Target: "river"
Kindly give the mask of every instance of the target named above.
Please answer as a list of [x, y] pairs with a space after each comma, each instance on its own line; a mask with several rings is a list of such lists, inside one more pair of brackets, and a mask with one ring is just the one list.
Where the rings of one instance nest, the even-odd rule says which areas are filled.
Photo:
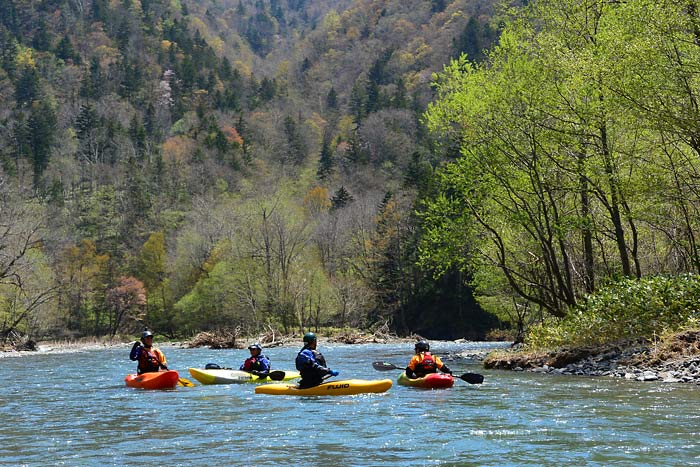
[[[151, 465], [188, 466], [275, 466], [300, 465], [377, 466], [700, 466], [700, 386], [653, 382], [644, 383], [601, 377], [568, 377], [520, 372], [484, 371], [476, 361], [458, 360], [448, 363], [455, 373], [478, 372], [486, 377], [483, 385], [471, 385], [457, 379], [452, 389], [434, 391], [394, 386], [384, 394], [332, 397], [307, 397], [254, 395], [254, 384], [204, 386], [197, 383], [186, 370], [212, 362], [225, 366], [239, 365], [248, 354], [247, 350], [187, 349], [163, 345], [170, 367], [198, 385], [169, 391], [147, 391], [127, 388], [122, 378], [136, 367], [128, 358], [130, 346], [58, 354], [48, 353], [0, 359], [0, 465], [135, 466]], [[370, 366], [376, 359], [404, 366], [410, 357], [410, 344], [326, 345], [321, 338], [318, 345], [331, 367], [340, 371], [339, 378], [375, 379], [398, 376], [397, 371], [379, 373]], [[292, 369], [297, 348], [265, 349], [276, 369]], [[479, 350], [495, 344], [437, 342], [432, 345], [435, 354]]]

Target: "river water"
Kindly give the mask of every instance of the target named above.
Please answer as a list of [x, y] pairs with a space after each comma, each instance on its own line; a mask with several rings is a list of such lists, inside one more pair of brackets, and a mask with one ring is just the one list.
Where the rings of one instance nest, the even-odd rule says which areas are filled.
[[[247, 350], [187, 349], [163, 346], [170, 367], [198, 385], [167, 391], [145, 391], [125, 387], [123, 378], [136, 367], [128, 358], [130, 346], [60, 354], [33, 354], [23, 358], [0, 358], [0, 465], [134, 466], [138, 465], [235, 466], [337, 465], [342, 466], [683, 466], [700, 465], [700, 386], [662, 383], [642, 383], [609, 378], [574, 377], [484, 370], [475, 361], [457, 360], [448, 364], [456, 373], [477, 372], [485, 375], [484, 385], [471, 385], [459, 380], [448, 390], [425, 390], [396, 386], [383, 394], [331, 397], [307, 397], [254, 395], [254, 384], [201, 386], [187, 373], [187, 367], [202, 367], [210, 361], [225, 366], [239, 365], [248, 354]], [[397, 379], [397, 372], [376, 372], [370, 364], [376, 359], [404, 366], [411, 356], [410, 344], [327, 345], [321, 340], [318, 345], [331, 367], [342, 372], [338, 378]], [[273, 348], [265, 351], [277, 369], [292, 369], [297, 348]], [[436, 355], [481, 349], [495, 344], [477, 343], [432, 343]]]

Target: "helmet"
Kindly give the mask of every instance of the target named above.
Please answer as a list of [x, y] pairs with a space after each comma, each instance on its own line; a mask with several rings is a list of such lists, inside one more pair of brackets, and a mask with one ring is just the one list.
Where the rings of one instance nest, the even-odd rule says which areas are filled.
[[415, 349], [418, 351], [429, 351], [430, 347], [428, 342], [426, 340], [422, 339], [415, 343]]
[[260, 351], [262, 351], [262, 348], [260, 344], [259, 343], [256, 343], [249, 345], [248, 348], [250, 350], [256, 349]]
[[303, 341], [304, 343], [308, 343], [315, 342], [317, 339], [316, 335], [310, 331], [303, 336]]
[[141, 336], [141, 338], [142, 340], [148, 337], [152, 337], [153, 335], [154, 334], [150, 331], [146, 329], [147, 330], [144, 330]]

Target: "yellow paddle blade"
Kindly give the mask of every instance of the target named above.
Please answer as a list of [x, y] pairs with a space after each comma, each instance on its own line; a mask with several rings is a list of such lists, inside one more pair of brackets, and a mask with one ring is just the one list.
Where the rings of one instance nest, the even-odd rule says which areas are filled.
[[179, 378], [178, 381], [178, 386], [191, 387], [195, 386], [191, 381], [185, 378]]

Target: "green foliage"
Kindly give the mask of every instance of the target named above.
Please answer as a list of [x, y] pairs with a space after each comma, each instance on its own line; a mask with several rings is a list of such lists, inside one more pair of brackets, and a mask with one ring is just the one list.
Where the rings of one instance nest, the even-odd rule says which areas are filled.
[[685, 274], [676, 276], [658, 276], [639, 279], [625, 279], [600, 289], [595, 293], [589, 296], [563, 319], [555, 322], [548, 321], [530, 330], [526, 341], [530, 346], [542, 348], [547, 347], [593, 345], [619, 340], [650, 339], [666, 333], [700, 325], [700, 276], [693, 274]]
[[[435, 84], [438, 96], [426, 115], [426, 122], [442, 142], [460, 141], [460, 159], [441, 169], [439, 194], [425, 201], [421, 262], [441, 272], [455, 265], [473, 274], [480, 293], [510, 295], [507, 289], [533, 308], [561, 317], [601, 284], [620, 277], [640, 277], [700, 271], [694, 233], [700, 225], [696, 204], [698, 194], [686, 174], [696, 173], [700, 159], [700, 148], [687, 130], [698, 122], [697, 111], [685, 105], [695, 100], [694, 93], [679, 83], [688, 83], [698, 52], [694, 23], [697, 19], [682, 6], [673, 3], [635, 2], [563, 2], [543, 0], [510, 11], [498, 44], [480, 65], [461, 57], [438, 75]], [[508, 284], [494, 290], [492, 284]]]

